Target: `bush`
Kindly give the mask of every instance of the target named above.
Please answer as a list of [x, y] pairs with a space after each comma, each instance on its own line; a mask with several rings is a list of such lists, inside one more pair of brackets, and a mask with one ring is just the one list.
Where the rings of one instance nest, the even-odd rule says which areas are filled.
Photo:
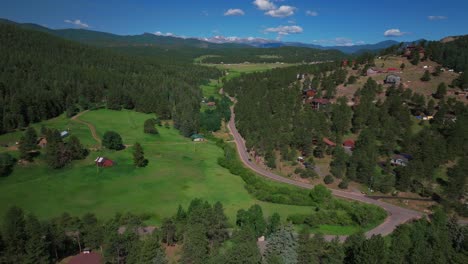
[[8, 176], [13, 170], [13, 166], [14, 166], [16, 161], [15, 160], [10, 154], [6, 153], [0, 153], [0, 176]]
[[292, 214], [287, 217], [287, 221], [292, 223], [293, 224], [297, 225], [305, 223], [306, 219], [310, 216], [302, 214], [301, 214]]
[[159, 133], [156, 127], [154, 126], [158, 123], [157, 122], [155, 119], [151, 118], [149, 119], [147, 119], [144, 123], [144, 133], [151, 134], [157, 134]]
[[347, 189], [349, 184], [348, 180], [346, 179], [345, 179], [341, 181], [338, 186], [340, 189]]
[[330, 175], [326, 175], [324, 178], [324, 183], [326, 184], [330, 184], [334, 182], [334, 178]]
[[104, 134], [102, 142], [103, 146], [109, 149], [118, 150], [120, 150], [124, 148], [124, 147], [121, 136], [116, 132], [112, 131], [108, 131]]

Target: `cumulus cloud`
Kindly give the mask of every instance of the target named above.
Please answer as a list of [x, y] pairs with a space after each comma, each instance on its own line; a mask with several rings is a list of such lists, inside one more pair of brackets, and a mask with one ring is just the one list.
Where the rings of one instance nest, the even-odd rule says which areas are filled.
[[444, 20], [448, 18], [446, 16], [442, 16], [438, 15], [436, 16], [428, 16], [428, 19], [433, 21], [436, 20]]
[[399, 37], [404, 35], [408, 33], [404, 32], [403, 32], [398, 29], [389, 29], [385, 31], [384, 34], [385, 37]]
[[255, 0], [253, 3], [258, 9], [263, 10], [269, 10], [276, 9], [276, 5], [271, 2], [268, 0]]
[[281, 26], [269, 28], [264, 29], [264, 33], [277, 33], [277, 40], [281, 39], [281, 37], [286, 35], [293, 34], [298, 34], [303, 32], [303, 28], [299, 26], [295, 25], [291, 26]]
[[306, 13], [307, 16], [314, 16], [312, 17], [318, 16], [318, 12], [310, 10], [307, 10]]
[[228, 9], [224, 14], [224, 16], [242, 16], [246, 13], [243, 10], [239, 9]]
[[266, 12], [264, 13], [267, 15], [274, 17], [281, 17], [279, 18], [287, 17], [293, 15], [296, 9], [295, 7], [289, 6], [281, 6], [277, 9], [273, 9]]
[[66, 23], [73, 24], [73, 25], [84, 28], [89, 28], [90, 26], [86, 23], [85, 23], [78, 19], [74, 20], [67, 20], [69, 19], [63, 21]]
[[154, 32], [153, 34], [159, 36], [174, 36], [174, 37], [176, 36], [172, 33], [171, 32], [163, 33], [160, 31], [156, 31], [158, 32]]

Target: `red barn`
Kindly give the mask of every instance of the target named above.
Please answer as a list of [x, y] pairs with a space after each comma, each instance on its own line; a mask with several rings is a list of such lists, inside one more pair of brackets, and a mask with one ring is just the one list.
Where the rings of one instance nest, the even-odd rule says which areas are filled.
[[95, 159], [95, 162], [98, 167], [112, 167], [114, 164], [115, 163], [111, 160], [104, 157], [99, 157]]
[[355, 144], [354, 140], [348, 139], [347, 141], [346, 139], [343, 143], [343, 147], [346, 148], [353, 150], [355, 146]]

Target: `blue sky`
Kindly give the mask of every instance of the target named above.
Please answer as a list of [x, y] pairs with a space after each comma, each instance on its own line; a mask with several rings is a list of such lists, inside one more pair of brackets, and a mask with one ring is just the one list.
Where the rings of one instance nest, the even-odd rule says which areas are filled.
[[415, 40], [420, 38], [437, 39], [450, 35], [468, 34], [468, 1], [462, 0], [425, 1], [397, 0], [388, 1], [382, 0], [343, 1], [333, 0], [172, 0], [167, 1], [161, 0], [54, 0], [16, 0], [0, 2], [0, 17], [20, 22], [32, 22], [52, 28], [84, 28], [124, 35], [140, 34], [144, 32], [195, 37], [211, 37], [217, 35], [228, 37], [255, 37], [329, 45], [349, 45], [365, 43], [373, 43], [389, 39], [401, 41]]

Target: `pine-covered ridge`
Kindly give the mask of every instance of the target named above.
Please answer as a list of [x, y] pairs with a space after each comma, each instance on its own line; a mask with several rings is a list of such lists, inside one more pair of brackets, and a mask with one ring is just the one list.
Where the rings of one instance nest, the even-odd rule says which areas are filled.
[[129, 56], [104, 49], [91, 47], [62, 39], [40, 31], [24, 29], [10, 24], [0, 23], [0, 90], [0, 132], [5, 132], [20, 127], [25, 127], [30, 123], [55, 117], [66, 111], [72, 114], [79, 108], [86, 109], [105, 104], [108, 108], [117, 109], [123, 107], [143, 112], [153, 112], [164, 118], [172, 118], [185, 136], [198, 130], [198, 124], [201, 93], [199, 86], [206, 79], [219, 77], [219, 71], [215, 69], [183, 63], [171, 64], [159, 62], [154, 57], [146, 59], [138, 56]]

